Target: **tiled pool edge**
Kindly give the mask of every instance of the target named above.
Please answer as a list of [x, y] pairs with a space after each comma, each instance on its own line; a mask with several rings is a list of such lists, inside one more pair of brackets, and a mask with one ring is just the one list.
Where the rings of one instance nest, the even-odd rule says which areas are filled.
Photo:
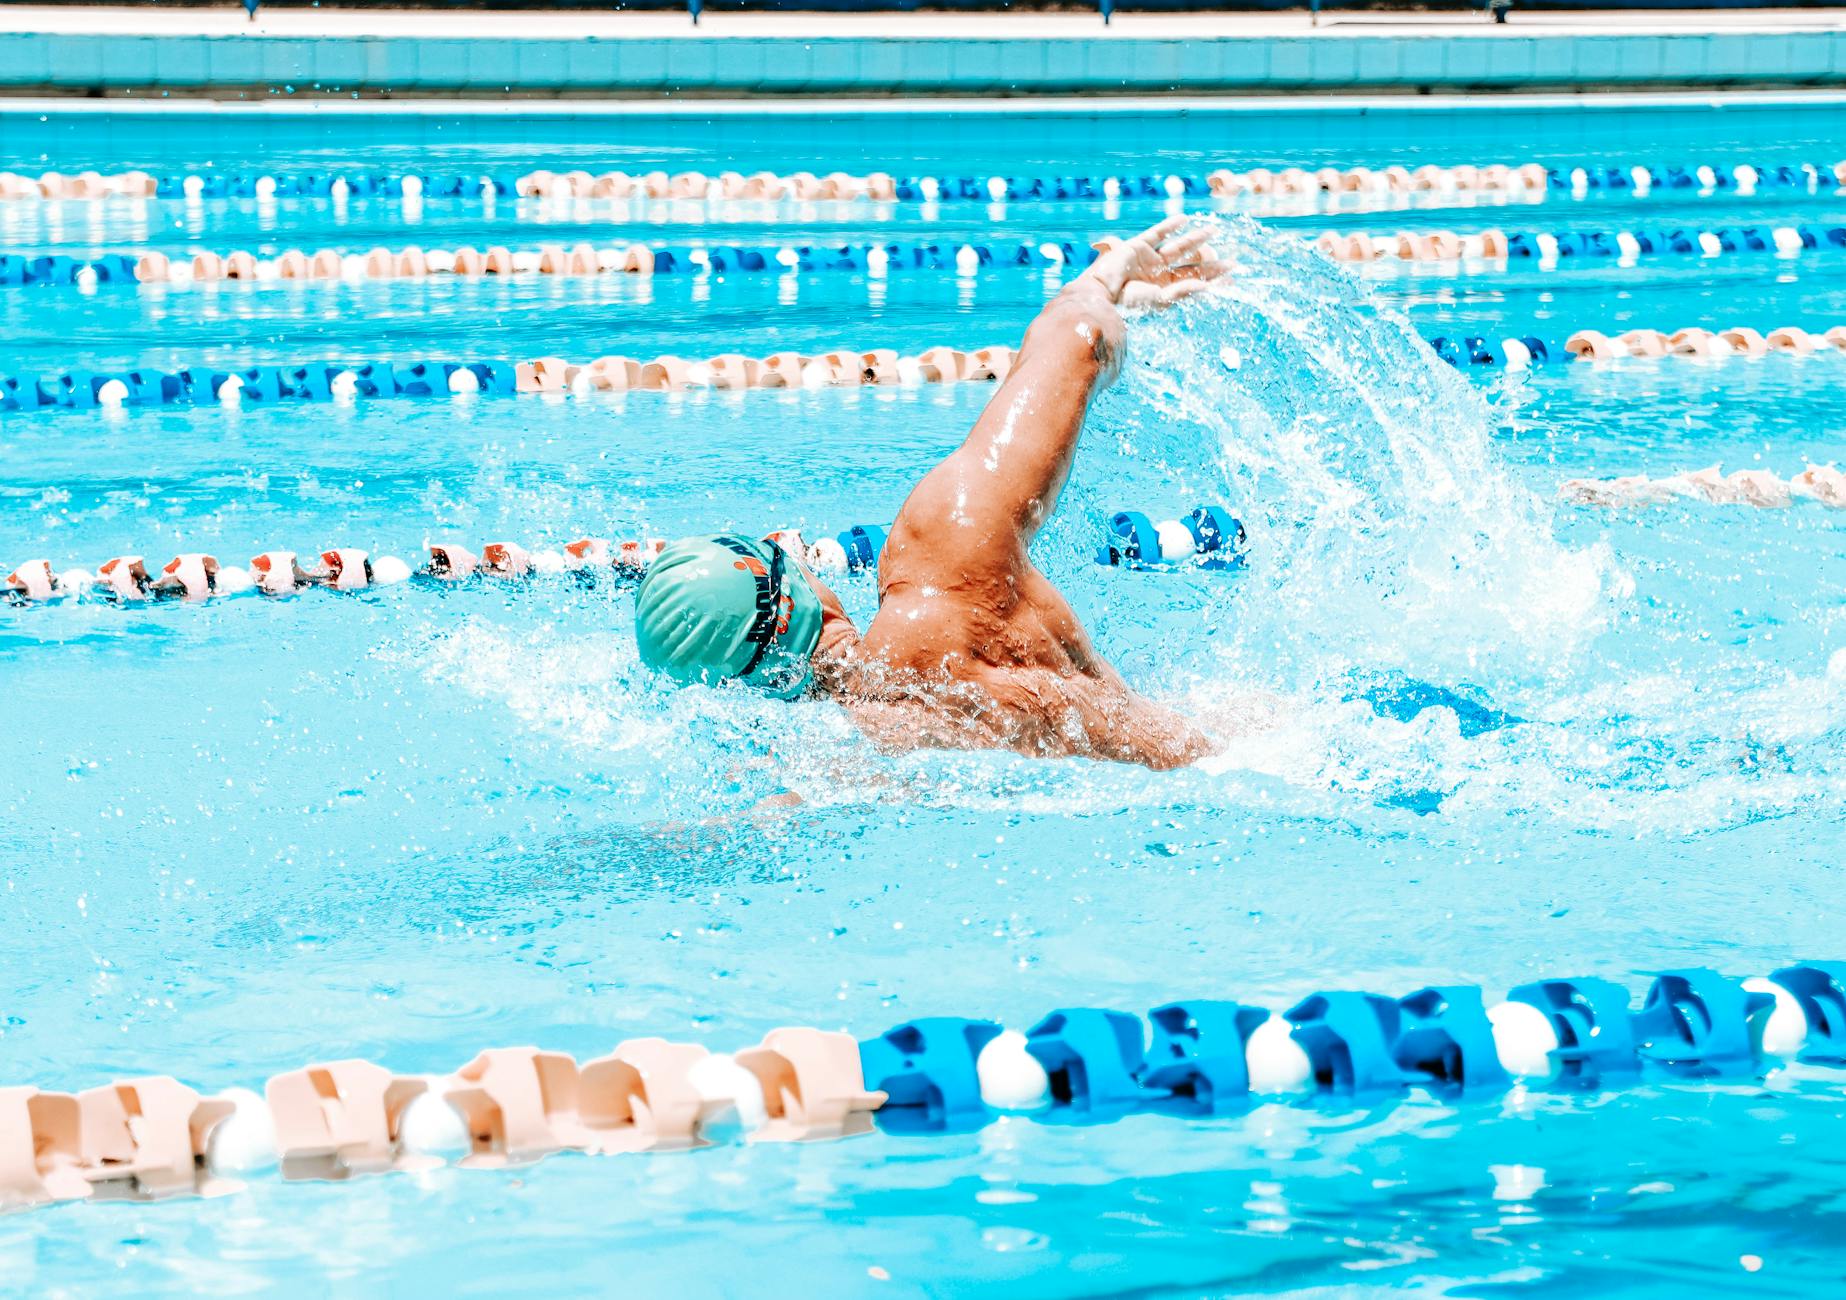
[[373, 96], [504, 96], [976, 95], [1479, 91], [1802, 86], [1846, 84], [1846, 31], [1725, 31], [1597, 34], [1517, 28], [1471, 35], [1333, 34], [1311, 36], [1208, 36], [1185, 40], [1112, 35], [1073, 38], [673, 37], [473, 39], [366, 34], [315, 35], [0, 32], [0, 93], [68, 95], [154, 93], [267, 97], [279, 92]]

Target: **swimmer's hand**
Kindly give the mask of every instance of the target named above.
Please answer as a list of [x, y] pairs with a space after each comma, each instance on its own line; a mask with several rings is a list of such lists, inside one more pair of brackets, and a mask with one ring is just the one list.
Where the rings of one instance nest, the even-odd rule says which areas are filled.
[[1218, 259], [1208, 243], [1211, 232], [1208, 227], [1177, 234], [1188, 219], [1174, 215], [1127, 241], [1104, 240], [1095, 245], [1102, 255], [1083, 273], [1106, 292], [1112, 302], [1124, 308], [1162, 308], [1204, 289], [1229, 274], [1230, 265]]

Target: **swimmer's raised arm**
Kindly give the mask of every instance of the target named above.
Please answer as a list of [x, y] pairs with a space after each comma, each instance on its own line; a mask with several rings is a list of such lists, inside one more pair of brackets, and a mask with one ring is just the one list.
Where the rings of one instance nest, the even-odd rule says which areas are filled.
[[925, 476], [903, 505], [890, 533], [880, 566], [882, 584], [917, 582], [942, 585], [1018, 564], [1035, 532], [1052, 513], [1071, 466], [1089, 404], [1118, 374], [1125, 331], [1119, 308], [1162, 306], [1203, 288], [1226, 272], [1207, 246], [1208, 230], [1176, 234], [1185, 219], [1169, 218], [1132, 239], [1103, 246], [1102, 256], [1052, 300], [1029, 327], [1009, 374], [961, 447]]
[[636, 638], [641, 661], [681, 681], [712, 684], [734, 680], [786, 698], [813, 691], [841, 701], [861, 730], [883, 748], [1005, 749], [1037, 757], [1088, 757], [1172, 769], [1210, 753], [1215, 742], [1178, 714], [1136, 693], [1093, 644], [1069, 602], [1028, 557], [1030, 539], [1056, 507], [1092, 399], [1118, 373], [1125, 332], [1120, 308], [1161, 306], [1202, 288], [1226, 273], [1199, 232], [1180, 234], [1176, 218], [1125, 242], [1101, 247], [1098, 259], [1048, 305], [1028, 331], [1013, 368], [963, 444], [926, 475], [902, 507], [879, 559], [880, 606], [862, 637], [828, 587], [777, 545], [734, 533], [681, 539], [656, 556], [636, 592]]

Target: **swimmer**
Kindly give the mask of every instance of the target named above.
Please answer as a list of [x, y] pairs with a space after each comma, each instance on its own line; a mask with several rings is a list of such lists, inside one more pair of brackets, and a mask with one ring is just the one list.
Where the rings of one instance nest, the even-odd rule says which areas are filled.
[[1207, 245], [1208, 230], [1181, 233], [1177, 216], [1110, 248], [1047, 305], [1028, 331], [1010, 372], [961, 447], [923, 477], [899, 510], [878, 564], [879, 611], [861, 635], [834, 593], [776, 543], [732, 534], [681, 539], [660, 552], [637, 590], [637, 638], [642, 661], [678, 681], [713, 683], [731, 678], [785, 699], [811, 693], [837, 700], [873, 742], [888, 748], [1003, 749], [1037, 757], [1085, 757], [1171, 769], [1194, 762], [1218, 747], [1186, 718], [1137, 694], [1098, 652], [1063, 596], [1028, 557], [1029, 542], [1057, 506], [1092, 399], [1118, 376], [1125, 339], [1121, 308], [1160, 308], [1207, 287], [1229, 271]]

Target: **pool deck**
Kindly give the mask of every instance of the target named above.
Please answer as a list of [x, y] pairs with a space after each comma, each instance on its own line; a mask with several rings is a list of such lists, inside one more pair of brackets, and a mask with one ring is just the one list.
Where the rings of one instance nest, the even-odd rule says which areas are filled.
[[640, 99], [757, 96], [1370, 94], [1825, 87], [1846, 86], [1846, 11], [1515, 12], [1509, 24], [1493, 25], [1477, 12], [1414, 14], [1334, 11], [1312, 27], [1307, 14], [1120, 14], [1106, 27], [1096, 14], [708, 14], [696, 28], [683, 12], [614, 13], [265, 8], [254, 23], [229, 4], [213, 7], [0, 7], [0, 94], [66, 96], [179, 95], [238, 100], [285, 96]]

